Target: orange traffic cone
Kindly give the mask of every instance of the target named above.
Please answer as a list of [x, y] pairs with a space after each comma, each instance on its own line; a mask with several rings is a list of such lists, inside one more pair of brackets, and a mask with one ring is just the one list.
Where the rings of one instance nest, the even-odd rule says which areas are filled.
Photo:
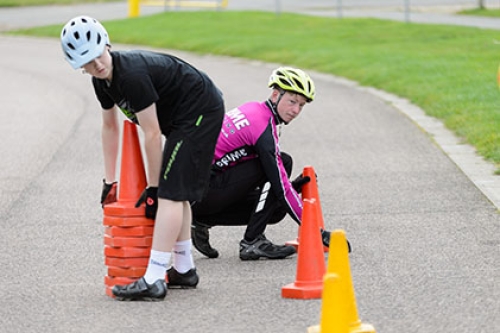
[[117, 284], [128, 284], [143, 276], [149, 261], [154, 223], [153, 219], [147, 219], [144, 214], [144, 207], [135, 208], [135, 205], [147, 183], [138, 134], [136, 124], [126, 120], [123, 127], [121, 154], [121, 165], [118, 197], [116, 202], [104, 206], [103, 226], [105, 226], [104, 247], [105, 263], [108, 269], [105, 278], [106, 294], [112, 297], [112, 287]]
[[119, 185], [118, 198], [118, 202], [104, 206], [104, 212], [106, 215], [125, 216], [131, 216], [144, 215], [144, 209], [135, 208], [135, 204], [143, 192], [147, 185], [146, 175], [140, 145], [137, 129], [136, 125], [130, 121], [125, 120], [123, 124], [123, 128], [121, 154], [121, 164]]
[[315, 216], [317, 213], [316, 200], [312, 199], [305, 199], [304, 204], [300, 234], [301, 245], [298, 250], [296, 281], [282, 287], [282, 297], [287, 298], [298, 298], [302, 299], [321, 298], [323, 287], [323, 277], [325, 273], [325, 261], [321, 236], [318, 230], [317, 220]]
[[[317, 183], [317, 179], [315, 169], [311, 166], [306, 166], [303, 170], [302, 177], [310, 177], [310, 182], [306, 183], [302, 188], [302, 196], [303, 200], [309, 199], [313, 199], [317, 201], [317, 205], [316, 206], [317, 210], [316, 217], [319, 228], [324, 229], [324, 221], [323, 216]], [[300, 232], [300, 227], [299, 225], [298, 236], [296, 239], [291, 241], [288, 241], [284, 244], [294, 246], [297, 250], [300, 244], [299, 240]], [[328, 252], [328, 247], [323, 247], [323, 252]]]

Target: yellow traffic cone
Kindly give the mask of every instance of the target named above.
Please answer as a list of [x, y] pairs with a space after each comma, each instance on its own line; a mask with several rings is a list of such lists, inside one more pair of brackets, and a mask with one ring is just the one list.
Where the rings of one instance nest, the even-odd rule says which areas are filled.
[[[308, 333], [335, 333], [339, 332], [354, 333], [376, 333], [372, 325], [368, 324], [364, 324], [359, 320], [357, 309], [349, 262], [347, 241], [344, 230], [335, 230], [331, 234], [328, 262], [324, 288], [328, 285], [329, 291], [323, 290], [322, 310], [320, 326], [313, 326], [308, 329]], [[336, 322], [339, 320], [344, 321], [343, 323]], [[343, 328], [347, 326], [347, 331]]]
[[346, 295], [345, 289], [346, 285], [337, 274], [327, 273], [324, 277], [323, 295], [322, 302], [322, 309], [320, 325], [313, 326], [308, 328], [307, 333], [318, 333], [322, 332], [335, 333], [349, 333], [349, 326], [347, 320], [347, 301], [342, 297]]

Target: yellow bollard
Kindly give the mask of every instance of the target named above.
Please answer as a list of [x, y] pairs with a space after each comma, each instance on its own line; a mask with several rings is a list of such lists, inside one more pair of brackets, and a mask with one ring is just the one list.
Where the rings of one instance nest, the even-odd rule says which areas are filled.
[[129, 9], [128, 13], [128, 17], [138, 17], [140, 13], [140, 0], [128, 0], [128, 9]]

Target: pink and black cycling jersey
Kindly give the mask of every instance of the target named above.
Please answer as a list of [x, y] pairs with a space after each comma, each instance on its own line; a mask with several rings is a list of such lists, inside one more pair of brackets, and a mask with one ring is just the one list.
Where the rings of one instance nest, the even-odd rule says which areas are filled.
[[227, 112], [224, 117], [223, 123], [216, 147], [213, 163], [213, 169], [222, 171], [226, 169], [248, 160], [258, 158], [266, 176], [271, 185], [271, 189], [286, 209], [288, 213], [295, 221], [300, 223], [302, 212], [302, 201], [300, 196], [292, 187], [281, 159], [279, 145], [278, 119], [273, 113], [267, 102], [249, 102]]

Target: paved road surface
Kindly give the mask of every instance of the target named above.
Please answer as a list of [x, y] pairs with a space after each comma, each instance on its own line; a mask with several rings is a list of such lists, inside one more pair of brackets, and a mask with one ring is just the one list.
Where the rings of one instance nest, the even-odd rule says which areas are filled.
[[[321, 300], [291, 300], [280, 297], [281, 287], [295, 280], [296, 258], [280, 261], [241, 262], [238, 258], [238, 243], [244, 229], [216, 227], [212, 232], [213, 245], [223, 254], [219, 259], [209, 260], [195, 252], [195, 261], [201, 276], [200, 288], [190, 291], [172, 291], [164, 303], [117, 303], [104, 294], [104, 278], [102, 213], [98, 204], [102, 171], [99, 135], [99, 112], [88, 77], [72, 70], [63, 60], [58, 40], [0, 37], [0, 86], [2, 93], [2, 124], [0, 130], [2, 141], [0, 213], [2, 223], [0, 249], [1, 278], [0, 291], [0, 332], [218, 332], [277, 332], [302, 333], [319, 322]], [[343, 228], [354, 246], [350, 261], [360, 319], [373, 325], [379, 333], [492, 332], [500, 325], [499, 248], [500, 221], [495, 204], [483, 193], [471, 173], [489, 178], [490, 167], [478, 161], [470, 147], [461, 145], [436, 121], [425, 117], [420, 110], [395, 97], [319, 73], [312, 73], [319, 92], [317, 100], [306, 108], [301, 117], [283, 129], [282, 149], [294, 155], [296, 174], [305, 165], [313, 165], [319, 176], [321, 201], [327, 229]], [[209, 73], [224, 91], [228, 109], [250, 99], [266, 99], [268, 92], [264, 85], [274, 65], [219, 57], [199, 56], [173, 51]], [[267, 236], [277, 242], [295, 239], [297, 227], [288, 219], [268, 229]], [[65, 22], [79, 7], [69, 7], [55, 22]], [[11, 18], [15, 11], [1, 9], [0, 22], [6, 26], [5, 11]], [[104, 4], [95, 11], [107, 16]], [[416, 121], [434, 137], [417, 127]]]

